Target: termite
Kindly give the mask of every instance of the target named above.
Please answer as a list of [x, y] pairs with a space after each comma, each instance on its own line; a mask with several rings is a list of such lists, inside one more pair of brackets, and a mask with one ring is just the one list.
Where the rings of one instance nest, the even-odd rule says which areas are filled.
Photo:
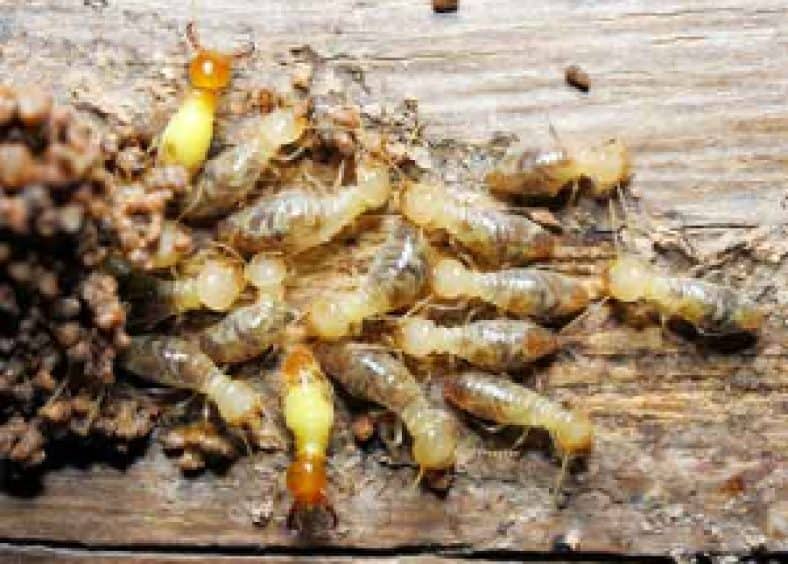
[[432, 281], [432, 290], [437, 297], [450, 299], [457, 298], [476, 298], [516, 315], [531, 316], [546, 320], [563, 320], [586, 309], [592, 297], [592, 288], [582, 281], [562, 274], [529, 268], [512, 268], [489, 272], [481, 272], [472, 270], [453, 258], [443, 258], [438, 261], [433, 270]]
[[319, 297], [308, 306], [308, 322], [314, 334], [323, 339], [337, 339], [349, 334], [367, 318], [413, 305], [425, 287], [428, 279], [428, 248], [417, 230], [402, 221], [396, 228], [392, 230], [376, 255], [366, 276], [358, 287], [351, 291], [332, 296]]
[[143, 272], [131, 271], [120, 275], [122, 294], [135, 304], [135, 316], [139, 321], [155, 323], [171, 316], [194, 310], [205, 308], [215, 311], [227, 311], [239, 297], [245, 286], [242, 270], [235, 259], [219, 254], [210, 253], [194, 256], [185, 267], [186, 271], [174, 280], [165, 280]]
[[417, 183], [408, 187], [401, 201], [401, 209], [404, 216], [425, 229], [445, 231], [477, 257], [493, 265], [516, 264], [551, 257], [555, 242], [553, 236], [538, 224], [522, 216], [508, 213], [492, 202], [480, 199], [466, 200], [439, 184]]
[[169, 164], [179, 164], [193, 174], [203, 165], [212, 140], [215, 115], [218, 93], [229, 85], [233, 59], [250, 54], [253, 49], [251, 44], [234, 53], [228, 54], [203, 48], [200, 44], [195, 25], [192, 21], [187, 27], [187, 37], [196, 54], [189, 63], [189, 75], [190, 89], [177, 111], [171, 118], [164, 130], [159, 141], [158, 157], [161, 162]]
[[302, 512], [321, 507], [328, 510], [336, 526], [337, 516], [327, 496], [326, 457], [334, 418], [333, 395], [331, 386], [311, 351], [305, 345], [297, 345], [288, 351], [282, 363], [281, 370], [283, 381], [282, 403], [286, 425], [293, 435], [295, 446], [295, 457], [287, 472], [287, 487], [295, 499], [288, 517], [288, 527], [298, 527]]
[[587, 146], [564, 144], [561, 148], [544, 150], [525, 150], [521, 147], [515, 147], [508, 152], [494, 170], [487, 174], [485, 181], [491, 191], [502, 194], [552, 198], [568, 186], [583, 183], [594, 198], [608, 198], [615, 188], [626, 183], [631, 173], [631, 165], [629, 155], [625, 146], [620, 140], [612, 139], [600, 144]]
[[260, 394], [244, 382], [230, 377], [221, 371], [207, 355], [203, 353], [195, 343], [178, 337], [157, 335], [132, 336], [129, 347], [125, 350], [120, 361], [121, 367], [145, 380], [170, 387], [195, 391], [203, 394], [215, 404], [222, 420], [231, 426], [245, 429], [262, 442], [264, 426], [263, 402]]
[[287, 189], [272, 195], [267, 195], [229, 216], [219, 224], [219, 238], [233, 247], [244, 252], [255, 252], [265, 250], [280, 250], [297, 253], [327, 242], [366, 211], [382, 206], [388, 199], [391, 190], [388, 172], [385, 166], [366, 160], [359, 164], [356, 172], [357, 180], [356, 185], [344, 187], [331, 194], [319, 194], [309, 190], [300, 188]]
[[764, 313], [748, 298], [731, 288], [693, 278], [679, 277], [659, 272], [656, 268], [631, 254], [621, 253], [609, 266], [604, 277], [604, 284], [607, 295], [620, 301], [629, 303], [642, 301], [655, 306], [664, 319], [678, 318], [693, 325], [698, 331], [705, 334], [724, 335], [747, 333], [756, 334], [763, 324]]
[[[672, 319], [679, 319], [690, 324], [701, 334], [715, 336], [746, 334], [754, 335], [760, 330], [764, 320], [764, 312], [752, 301], [732, 288], [694, 278], [677, 276], [661, 272], [654, 266], [623, 248], [617, 229], [614, 233], [614, 242], [617, 257], [607, 266], [603, 275], [603, 285], [606, 295], [621, 302], [630, 303], [640, 302], [654, 307], [662, 317], [663, 323]], [[610, 207], [610, 225], [617, 224], [612, 201]], [[620, 204], [624, 213], [629, 213], [624, 196], [620, 193]]]
[[537, 360], [555, 352], [558, 347], [558, 340], [554, 333], [529, 321], [502, 319], [477, 321], [462, 325], [451, 327], [440, 326], [428, 319], [412, 317], [400, 319], [396, 340], [397, 344], [406, 354], [419, 358], [424, 358], [437, 354], [448, 354], [465, 360], [479, 367], [495, 371], [513, 371], [520, 370]]
[[562, 467], [556, 485], [557, 494], [570, 457], [585, 455], [592, 451], [594, 439], [593, 425], [587, 417], [579, 412], [567, 410], [550, 400], [529, 389], [500, 377], [474, 371], [468, 371], [455, 375], [447, 376], [443, 384], [444, 397], [453, 405], [477, 417], [505, 425], [513, 425], [527, 427], [541, 427], [548, 431], [562, 457]]
[[244, 274], [247, 281], [257, 288], [258, 296], [254, 303], [234, 309], [218, 322], [201, 330], [198, 335], [200, 348], [216, 362], [224, 364], [240, 363], [256, 357], [278, 342], [288, 324], [295, 319], [293, 313], [284, 300], [283, 286], [287, 268], [281, 259], [257, 255], [245, 267]]
[[332, 378], [341, 384], [352, 396], [382, 405], [396, 414], [401, 419], [413, 440], [412, 452], [413, 458], [420, 468], [420, 475], [426, 471], [447, 470], [454, 466], [459, 433], [455, 420], [445, 411], [431, 405], [421, 387], [406, 366], [385, 352], [357, 347], [353, 343], [319, 344], [315, 350], [321, 363]]
[[302, 134], [306, 126], [306, 119], [291, 108], [280, 108], [264, 116], [255, 116], [241, 130], [241, 136], [232, 147], [225, 150], [206, 163], [194, 186], [182, 203], [183, 216], [190, 219], [201, 219], [221, 215], [230, 211], [252, 191], [266, 166], [282, 146], [295, 142]]

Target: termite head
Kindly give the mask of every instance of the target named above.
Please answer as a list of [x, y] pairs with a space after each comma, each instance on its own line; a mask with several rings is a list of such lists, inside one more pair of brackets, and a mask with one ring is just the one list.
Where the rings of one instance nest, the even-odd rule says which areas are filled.
[[189, 63], [189, 79], [192, 87], [213, 91], [216, 91], [227, 87], [229, 83], [232, 69], [232, 57], [217, 51], [201, 49], [196, 54]]
[[423, 226], [432, 223], [438, 208], [446, 204], [441, 199], [441, 190], [436, 186], [424, 183], [417, 183], [412, 185], [407, 189], [401, 202], [401, 211], [406, 217], [415, 223]]
[[433, 335], [435, 323], [427, 319], [415, 318], [405, 318], [400, 321], [399, 331], [397, 337], [398, 344], [407, 354], [418, 357], [424, 357], [430, 354], [434, 350]]
[[228, 424], [240, 427], [244, 427], [255, 433], [262, 427], [263, 411], [263, 404], [260, 394], [243, 381], [226, 378], [219, 378], [214, 381], [214, 387], [210, 388], [209, 394], [215, 403], [221, 417]]
[[458, 438], [458, 431], [454, 419], [445, 411], [438, 409], [428, 409], [426, 413], [422, 414], [421, 420], [422, 424], [410, 429], [413, 437], [412, 455], [415, 461], [420, 467], [422, 471], [443, 470], [452, 468], [455, 463]]
[[235, 301], [243, 290], [245, 285], [245, 281], [240, 268], [236, 261], [230, 260], [225, 257], [209, 258], [203, 264], [196, 279], [197, 289], [200, 300], [206, 307], [215, 311], [226, 311]]
[[631, 255], [621, 255], [610, 264], [604, 276], [604, 285], [608, 295], [623, 302], [634, 302], [644, 298], [649, 290], [649, 285], [653, 276], [652, 268], [645, 262]]
[[371, 208], [379, 207], [386, 203], [389, 197], [391, 190], [389, 175], [388, 171], [386, 167], [369, 161], [362, 161], [356, 169], [357, 182], [361, 196], [366, 204]]
[[354, 294], [348, 294], [344, 296], [337, 296], [333, 298], [318, 298], [309, 306], [308, 321], [311, 331], [318, 337], [331, 340], [340, 338], [347, 335], [351, 332], [353, 324], [359, 319], [355, 305]]
[[299, 457], [289, 467], [287, 473], [287, 486], [294, 499], [288, 520], [288, 527], [293, 528], [299, 528], [301, 515], [306, 511], [311, 511], [317, 508], [324, 508], [329, 512], [335, 526], [337, 521], [336, 515], [326, 495], [327, 485], [327, 479], [325, 463], [325, 459], [321, 457]]
[[582, 150], [573, 151], [573, 155], [583, 173], [591, 182], [591, 194], [596, 197], [605, 197], [609, 195], [612, 189], [627, 182], [631, 174], [631, 164], [628, 150], [620, 140], [612, 139], [605, 143]]
[[244, 278], [249, 284], [257, 289], [261, 294], [278, 295], [282, 295], [284, 283], [287, 275], [287, 267], [284, 261], [280, 258], [271, 256], [264, 253], [260, 253], [251, 258], [244, 268]]
[[552, 433], [555, 441], [559, 449], [564, 456], [576, 456], [590, 453], [593, 447], [594, 437], [593, 425], [589, 419], [585, 415], [573, 412], [571, 418], [556, 426]]
[[439, 260], [433, 271], [432, 282], [433, 289], [436, 295], [442, 298], [446, 298], [451, 299], [459, 297], [464, 294], [468, 276], [468, 269], [461, 263], [457, 260], [452, 258], [444, 258]]
[[200, 42], [194, 22], [189, 22], [186, 32], [189, 42], [196, 52], [189, 65], [189, 79], [192, 87], [214, 92], [227, 87], [230, 82], [233, 60], [250, 54], [254, 48], [253, 43], [232, 53], [224, 53], [204, 48]]
[[295, 460], [289, 467], [287, 473], [287, 487], [298, 504], [305, 507], [312, 507], [322, 504], [326, 499], [327, 479], [324, 458], [316, 457], [303, 457]]
[[278, 108], [263, 117], [263, 124], [260, 129], [260, 133], [269, 149], [276, 148], [295, 142], [301, 137], [307, 126], [307, 118], [303, 115], [292, 108]]

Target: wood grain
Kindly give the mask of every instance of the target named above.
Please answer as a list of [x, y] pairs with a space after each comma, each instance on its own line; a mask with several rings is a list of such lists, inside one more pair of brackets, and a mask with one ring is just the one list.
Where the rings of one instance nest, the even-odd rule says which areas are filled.
[[[370, 555], [405, 554], [523, 555], [551, 551], [558, 536], [577, 532], [580, 551], [661, 555], [707, 551], [788, 550], [788, 540], [765, 534], [766, 513], [788, 494], [788, 263], [786, 193], [788, 170], [788, 15], [784, 1], [557, 1], [483, 0], [463, 2], [457, 14], [435, 15], [427, 2], [336, 0], [328, 4], [300, 0], [201, 2], [166, 6], [155, 0], [80, 2], [6, 0], [0, 3], [0, 72], [4, 80], [49, 85], [60, 97], [130, 121], [166, 114], [176, 102], [188, 53], [181, 33], [188, 18], [197, 17], [204, 39], [223, 47], [253, 36], [259, 48], [239, 73], [236, 88], [279, 84], [286, 76], [289, 49], [307, 44], [337, 70], [362, 72], [367, 90], [360, 102], [392, 107], [404, 98], [417, 99], [429, 138], [486, 142], [497, 131], [538, 142], [548, 139], [548, 122], [563, 136], [620, 136], [633, 150], [636, 161], [633, 187], [666, 264], [679, 269], [693, 268], [757, 294], [771, 313], [768, 331], [755, 347], [733, 355], [705, 348], [661, 332], [633, 333], [607, 323], [584, 345], [526, 380], [568, 403], [588, 408], [599, 428], [599, 446], [585, 469], [569, 479], [570, 503], [556, 511], [548, 492], [557, 468], [538, 436], [521, 456], [484, 454], [511, 444], [470, 427], [457, 479], [445, 499], [409, 486], [415, 471], [400, 456], [355, 448], [347, 428], [347, 412], [333, 445], [332, 482], [341, 523], [339, 529], [320, 538], [298, 539], [283, 528], [285, 454], [256, 453], [241, 460], [226, 472], [185, 479], [154, 443], [144, 456], [122, 470], [105, 464], [69, 465], [44, 475], [38, 495], [20, 495], [16, 488], [0, 496], [0, 537], [16, 547], [37, 542], [76, 543], [101, 551], [124, 546], [152, 552], [180, 547], [278, 554], [308, 550], [371, 550]], [[563, 69], [574, 62], [591, 74], [592, 90], [586, 95], [564, 85]], [[254, 528], [250, 516], [273, 501], [271, 523]], [[602, 221], [607, 213], [590, 205], [589, 212]]]

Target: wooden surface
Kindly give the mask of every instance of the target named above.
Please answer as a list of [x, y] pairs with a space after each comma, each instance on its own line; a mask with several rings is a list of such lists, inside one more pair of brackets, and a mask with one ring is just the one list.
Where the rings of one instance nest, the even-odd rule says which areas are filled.
[[[766, 515], [788, 497], [788, 284], [786, 182], [788, 172], [788, 16], [784, 1], [578, 1], [464, 0], [457, 15], [435, 16], [426, 1], [403, 0], [314, 2], [305, 0], [197, 2], [194, 9], [152, 0], [88, 2], [2, 0], [0, 4], [0, 74], [4, 81], [47, 84], [61, 97], [130, 121], [165, 113], [174, 105], [188, 53], [181, 36], [186, 21], [196, 16], [206, 42], [228, 45], [253, 36], [259, 49], [234, 82], [236, 89], [277, 84], [289, 49], [307, 44], [340, 71], [362, 72], [368, 91], [362, 103], [395, 104], [405, 97], [417, 99], [429, 139], [487, 140], [496, 132], [516, 133], [523, 139], [546, 139], [549, 121], [561, 135], [620, 136], [636, 154], [634, 193], [639, 196], [663, 262], [741, 287], [759, 297], [771, 313], [768, 328], [756, 347], [728, 355], [656, 331], [642, 334], [605, 328], [579, 351], [542, 369], [535, 378], [551, 395], [588, 409], [598, 426], [598, 447], [585, 468], [568, 480], [568, 507], [556, 511], [548, 492], [557, 468], [544, 448], [528, 448], [521, 457], [484, 455], [482, 450], [507, 446], [474, 428], [456, 479], [445, 499], [410, 486], [415, 470], [379, 450], [359, 451], [349, 435], [344, 410], [334, 442], [331, 475], [341, 525], [335, 532], [310, 539], [294, 537], [282, 524], [287, 507], [282, 477], [287, 455], [257, 453], [234, 464], [227, 473], [184, 478], [154, 442], [144, 456], [121, 468], [99, 462], [67, 465], [44, 475], [39, 489], [25, 492], [14, 487], [0, 497], [0, 534], [8, 559], [37, 544], [96, 556], [116, 548], [127, 554], [247, 554], [299, 555], [311, 550], [334, 556], [459, 555], [524, 557], [552, 550], [559, 535], [577, 535], [579, 551], [661, 555], [714, 551], [788, 550], [788, 540], [766, 533]], [[587, 96], [563, 84], [563, 68], [577, 62], [592, 76]], [[253, 526], [251, 516], [271, 510], [273, 517], [265, 526]]]

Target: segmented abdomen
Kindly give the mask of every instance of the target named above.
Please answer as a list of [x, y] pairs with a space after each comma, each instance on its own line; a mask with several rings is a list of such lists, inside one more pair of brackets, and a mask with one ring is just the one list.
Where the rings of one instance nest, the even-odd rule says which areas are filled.
[[125, 351], [120, 362], [123, 368], [146, 380], [168, 386], [185, 389], [201, 390], [210, 377], [218, 370], [214, 363], [194, 343], [178, 337], [154, 335], [132, 337], [130, 345]]
[[390, 310], [397, 309], [413, 304], [426, 285], [429, 272], [426, 247], [417, 230], [405, 222], [401, 222], [388, 236], [371, 265], [364, 290], [384, 298]]
[[227, 213], [252, 190], [261, 174], [268, 157], [261, 149], [259, 141], [254, 139], [239, 144], [224, 151], [206, 163], [196, 184], [187, 198], [183, 202], [184, 217], [198, 219], [211, 217]]
[[466, 205], [458, 205], [455, 211], [457, 224], [452, 235], [475, 254], [492, 264], [522, 263], [551, 256], [554, 244], [553, 237], [539, 225], [522, 216], [508, 214], [492, 208], [477, 208]]
[[560, 274], [531, 269], [513, 269], [504, 271], [480, 274], [480, 286], [482, 290], [482, 298], [505, 310], [522, 315], [530, 315], [547, 319], [559, 318], [579, 312], [587, 306], [590, 298], [586, 289], [579, 281]]
[[280, 192], [272, 196], [265, 196], [249, 206], [227, 217], [219, 226], [219, 238], [239, 250], [254, 252], [270, 249], [302, 250], [303, 239], [319, 229], [324, 220], [326, 212], [324, 202], [315, 195], [301, 189], [292, 189]]
[[384, 406], [396, 413], [401, 413], [403, 409], [421, 395], [421, 389], [413, 376], [404, 365], [384, 352], [359, 349], [347, 344], [338, 344], [334, 345], [324, 344], [316, 347], [316, 353], [326, 371], [349, 392], [352, 396], [374, 402]]
[[217, 363], [236, 363], [246, 361], [259, 355], [275, 342], [292, 318], [285, 303], [272, 297], [264, 297], [253, 304], [236, 309], [218, 322], [206, 328], [200, 332], [199, 340], [201, 349]]
[[480, 367], [492, 370], [520, 370], [535, 360], [553, 352], [557, 347], [555, 336], [548, 330], [526, 321], [502, 320], [477, 321], [476, 322], [449, 330], [457, 335], [454, 354]]
[[472, 371], [468, 371], [446, 379], [444, 383], [444, 394], [450, 402], [476, 416], [502, 424], [527, 425], [541, 425], [553, 409], [553, 404], [549, 400], [526, 388], [502, 378]]
[[667, 280], [669, 286], [670, 300], [660, 300], [660, 308], [669, 315], [680, 317], [690, 322], [702, 330], [714, 333], [734, 332], [752, 328], [743, 328], [738, 321], [744, 315], [755, 310], [754, 304], [733, 289], [704, 281], [691, 278], [671, 278]]

